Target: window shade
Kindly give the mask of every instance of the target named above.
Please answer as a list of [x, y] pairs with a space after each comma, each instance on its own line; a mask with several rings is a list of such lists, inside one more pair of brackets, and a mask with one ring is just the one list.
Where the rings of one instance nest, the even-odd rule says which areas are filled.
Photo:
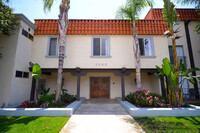
[[100, 38], [94, 38], [93, 41], [93, 55], [98, 56], [100, 56]]
[[58, 55], [57, 52], [58, 54], [57, 50], [58, 52], [57, 48], [58, 50], [57, 43], [57, 38], [50, 38], [49, 52], [49, 56], [57, 56]]

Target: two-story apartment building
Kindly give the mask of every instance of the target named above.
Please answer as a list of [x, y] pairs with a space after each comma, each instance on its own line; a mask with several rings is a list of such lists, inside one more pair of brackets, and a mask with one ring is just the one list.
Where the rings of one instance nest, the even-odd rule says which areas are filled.
[[[67, 89], [68, 93], [76, 95], [79, 97], [84, 97], [88, 99], [93, 98], [108, 98], [123, 97], [130, 92], [134, 92], [136, 89], [136, 83], [132, 34], [132, 24], [127, 20], [88, 20], [70, 20], [66, 36], [66, 43], [63, 74], [64, 84], [63, 88]], [[161, 66], [163, 57], [171, 58], [171, 41], [162, 34], [168, 29], [166, 23], [162, 17], [156, 17], [163, 13], [161, 9], [154, 9], [149, 11], [144, 20], [136, 21], [137, 31], [138, 29], [141, 59], [142, 88], [147, 89], [158, 94], [162, 94], [162, 90], [160, 80], [152, 74], [157, 71], [155, 65]], [[39, 80], [37, 89], [40, 91], [41, 87], [50, 88], [50, 93], [55, 93], [57, 78], [58, 56], [59, 46], [58, 41], [59, 37], [58, 20], [51, 20], [37, 19], [35, 22], [36, 29], [34, 34], [34, 38], [32, 42], [30, 51], [24, 46], [19, 54], [19, 55], [23, 53], [23, 59], [30, 55], [30, 58], [25, 60], [24, 66], [28, 72], [28, 63], [31, 62], [40, 64], [42, 71], [42, 76]], [[200, 36], [193, 32], [194, 25], [197, 25], [200, 18], [194, 10], [195, 9], [177, 9], [180, 15], [180, 32], [183, 37], [177, 41], [177, 53], [180, 59], [182, 57], [189, 67], [192, 66], [190, 62], [190, 53], [188, 49], [188, 45], [187, 26], [189, 30], [189, 35], [193, 53], [192, 54], [196, 67], [200, 67], [200, 62], [198, 59], [200, 56], [200, 49], [199, 40]], [[19, 84], [12, 81], [8, 81], [15, 86], [1, 99], [1, 103], [12, 105], [29, 99], [34, 100], [34, 89], [35, 80], [31, 78], [30, 73], [28, 78], [33, 83], [23, 81], [30, 85], [21, 90]], [[18, 81], [17, 72], [22, 69], [12, 68], [12, 78]], [[188, 88], [195, 88], [186, 82], [184, 84], [185, 88], [185, 93], [189, 93]], [[25, 94], [21, 94], [21, 91], [29, 91]], [[191, 20], [186, 26], [186, 20], [190, 19]], [[15, 59], [16, 65], [19, 61]], [[0, 90], [5, 90], [6, 86]], [[23, 86], [25, 83], [19, 83]], [[21, 75], [25, 75], [23, 71]], [[4, 100], [6, 96], [8, 100]], [[21, 99], [17, 99], [17, 97], [21, 97]], [[14, 94], [19, 96], [10, 95]]]

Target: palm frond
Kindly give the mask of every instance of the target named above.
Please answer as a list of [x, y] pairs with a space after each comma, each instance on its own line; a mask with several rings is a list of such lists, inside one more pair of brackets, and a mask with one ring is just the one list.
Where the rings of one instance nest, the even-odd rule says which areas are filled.
[[126, 4], [121, 6], [117, 11], [116, 14], [116, 18], [118, 18], [127, 19], [132, 21], [133, 20], [137, 20], [135, 19], [139, 18], [139, 16], [143, 9], [148, 6], [152, 8], [154, 3], [153, 4], [153, 0], [127, 0]]
[[44, 5], [44, 9], [45, 13], [46, 11], [50, 11], [53, 4], [55, 0], [43, 0]]

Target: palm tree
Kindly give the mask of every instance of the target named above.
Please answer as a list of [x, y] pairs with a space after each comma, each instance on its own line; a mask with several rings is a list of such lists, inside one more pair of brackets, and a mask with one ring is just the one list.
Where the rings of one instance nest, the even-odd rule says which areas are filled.
[[138, 38], [137, 32], [136, 21], [136, 20], [144, 7], [148, 6], [153, 7], [153, 1], [151, 0], [127, 0], [126, 4], [121, 6], [118, 10], [116, 14], [117, 14], [116, 17], [119, 18], [126, 19], [130, 20], [133, 26], [132, 32], [133, 30], [133, 43], [134, 59], [136, 70], [136, 79], [137, 89], [141, 89], [142, 88], [141, 81], [141, 75], [140, 70], [141, 68], [140, 53]]
[[[61, 90], [62, 76], [64, 60], [65, 41], [65, 35], [68, 27], [69, 21], [68, 16], [68, 12], [70, 8], [70, 0], [62, 0], [60, 6], [59, 5], [60, 13], [58, 17], [59, 19], [59, 53], [58, 70], [57, 82], [56, 97], [56, 101], [60, 101], [61, 97]], [[44, 9], [47, 10], [47, 9], [50, 10], [55, 0], [43, 0], [44, 4]]]
[[[166, 35], [171, 38], [172, 42], [173, 55], [174, 57], [175, 71], [177, 72], [179, 71], [178, 60], [176, 50], [176, 44], [175, 40], [180, 38], [181, 37], [177, 34], [173, 34], [176, 33], [177, 33], [178, 29], [174, 31], [173, 28], [176, 23], [177, 23], [178, 19], [178, 14], [176, 13], [175, 6], [170, 0], [163, 0], [164, 4], [163, 15], [164, 19], [167, 23], [168, 27], [169, 27], [170, 31], [169, 30], [164, 33], [164, 35]], [[177, 87], [175, 89], [175, 94], [177, 103], [174, 104], [177, 104], [179, 106], [181, 106], [182, 100], [181, 96], [179, 94], [179, 84], [177, 84]], [[177, 83], [179, 83], [179, 76], [177, 76]]]

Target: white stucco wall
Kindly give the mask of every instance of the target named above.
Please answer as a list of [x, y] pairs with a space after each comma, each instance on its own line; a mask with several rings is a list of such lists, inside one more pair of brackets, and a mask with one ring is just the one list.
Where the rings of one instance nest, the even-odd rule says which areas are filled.
[[[29, 62], [31, 61], [31, 57], [33, 41], [32, 41], [23, 35], [20, 33], [22, 33], [22, 29], [24, 29], [29, 32], [32, 36], [34, 34], [34, 30], [28, 25], [23, 21], [21, 19], [20, 24], [20, 29], [17, 44], [17, 46], [15, 58], [13, 74], [12, 79], [12, 83], [11, 87], [10, 96], [9, 105], [17, 104], [22, 102], [25, 100], [30, 100], [30, 96], [32, 79], [31, 74], [29, 71]], [[29, 78], [21, 78], [15, 77], [15, 74], [16, 70], [27, 72], [29, 72]], [[31, 29], [30, 32], [28, 30], [29, 27]]]
[[[189, 26], [189, 32], [190, 34], [192, 47], [194, 60], [195, 66], [196, 67], [200, 68], [200, 34], [195, 33], [194, 31], [194, 27], [199, 24], [200, 24], [199, 21], [192, 21], [188, 24]], [[199, 91], [200, 93], [200, 82], [198, 82]], [[199, 72], [198, 70], [197, 75], [200, 75], [200, 71]]]
[[12, 105], [20, 103], [25, 100], [30, 100], [30, 96], [31, 84], [32, 80], [30, 73], [29, 74], [29, 78], [19, 78], [15, 77], [16, 71], [17, 70], [22, 71], [29, 72], [29, 63], [31, 60], [31, 52], [33, 41], [29, 40], [29, 39], [22, 35], [22, 29], [25, 29], [27, 32], [29, 27], [32, 30], [28, 33], [34, 34], [34, 30], [29, 26], [22, 20], [20, 20], [20, 24], [19, 28], [14, 35], [10, 36], [1, 36], [0, 39], [0, 48], [2, 45], [1, 53], [3, 54], [3, 58], [0, 61], [0, 107], [3, 103], [6, 105]]
[[13, 71], [14, 67], [14, 63], [16, 51], [17, 44], [18, 38], [18, 31], [16, 31], [14, 35], [10, 36], [2, 35], [0, 35], [0, 54], [1, 52], [3, 56], [4, 57], [0, 59], [0, 107], [3, 104], [7, 105], [9, 100], [10, 91], [11, 85], [12, 77], [14, 73]]
[[[64, 60], [64, 68], [74, 68], [78, 67], [83, 68], [120, 68], [124, 67], [129, 68], [135, 68], [134, 63], [134, 57], [132, 43], [132, 36], [126, 35], [113, 35], [109, 36], [110, 38], [110, 58], [97, 58], [91, 57], [92, 41], [92, 36], [90, 35], [67, 35], [66, 50], [66, 57]], [[48, 45], [48, 36], [46, 35], [37, 35], [35, 38], [33, 48], [32, 57], [32, 61], [40, 64], [42, 68], [57, 68], [57, 66], [58, 58], [52, 58], [46, 57]], [[154, 47], [155, 49], [155, 57], [149, 58], [141, 58], [141, 64], [142, 68], [155, 68], [155, 64], [160, 66], [163, 58], [165, 57], [169, 57], [168, 48], [168, 42], [166, 37], [160, 36], [153, 36]]]

